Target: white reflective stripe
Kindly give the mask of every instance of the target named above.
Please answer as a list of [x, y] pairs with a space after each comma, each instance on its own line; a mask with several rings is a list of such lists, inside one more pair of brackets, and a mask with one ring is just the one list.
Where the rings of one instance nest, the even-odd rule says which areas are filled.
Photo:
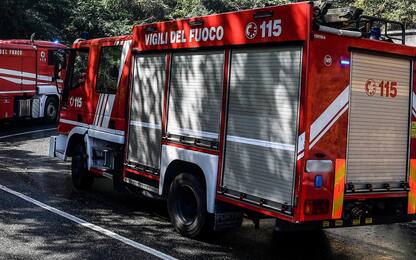
[[22, 82], [20, 78], [15, 78], [0, 76], [0, 80], [1, 79], [14, 83], [18, 84], [22, 84], [20, 83]]
[[95, 125], [97, 124], [98, 114], [100, 106], [102, 100], [102, 96], [104, 95], [100, 94], [99, 97], [98, 102], [97, 100], [97, 105], [95, 113], [94, 120], [93, 124]]
[[305, 141], [305, 134], [306, 136], [305, 132], [301, 134], [298, 138], [298, 154], [304, 151]]
[[96, 112], [95, 116], [94, 125], [98, 125], [100, 115], [102, 108], [103, 103], [105, 95], [106, 94], [100, 94], [98, 103], [97, 104]]
[[187, 129], [181, 128], [182, 129], [177, 128], [174, 128], [173, 130], [172, 128], [170, 134], [178, 135], [182, 135], [196, 137], [203, 137], [213, 139], [218, 139], [218, 134], [216, 133], [201, 131]]
[[125, 42], [131, 42], [131, 40], [127, 40], [129, 41], [115, 41], [114, 45], [117, 46], [123, 45]]
[[412, 113], [415, 118], [416, 116], [416, 95], [412, 90]]
[[14, 78], [10, 77], [0, 76], [1, 79], [17, 84], [30, 85], [35, 85], [36, 83], [36, 81], [28, 80], [23, 80], [19, 78]]
[[36, 74], [32, 73], [24, 72], [22, 70], [21, 75], [22, 77], [33, 78], [33, 79], [36, 78]]
[[124, 139], [125, 141], [124, 135], [120, 135], [109, 131], [96, 130], [91, 128], [89, 129], [88, 130], [88, 135], [91, 137], [96, 139], [103, 140], [114, 143], [123, 144], [124, 144]]
[[105, 109], [107, 105], [109, 95], [108, 94], [104, 94], [103, 100], [102, 102], [101, 109], [99, 115], [98, 121], [96, 125], [100, 127], [102, 124], [103, 119], [105, 111]]
[[97, 123], [94, 125], [99, 126], [100, 126], [101, 120], [102, 117], [101, 117], [104, 111], [104, 106], [106, 102], [107, 96], [107, 94], [101, 94], [103, 95], [100, 106], [98, 114]]
[[72, 125], [74, 125], [82, 127], [96, 130], [112, 134], [119, 135], [123, 135], [124, 137], [125, 131], [113, 129], [108, 128], [104, 128], [93, 125], [88, 125], [90, 124], [83, 123], [76, 121], [64, 119], [60, 119], [60, 122]]
[[105, 128], [93, 125], [88, 125], [89, 128], [92, 129], [108, 133], [118, 135], [123, 135], [124, 137], [125, 131], [108, 128]]
[[83, 127], [88, 128], [89, 125], [87, 124], [76, 121], [64, 119], [60, 119], [61, 124], [62, 123], [74, 125]]
[[298, 153], [297, 160], [298, 160], [302, 159], [304, 156], [304, 152], [303, 152], [299, 154]]
[[41, 82], [37, 81], [29, 80], [18, 78], [2, 76], [0, 76], [1, 79], [17, 84], [30, 85], [40, 85], [40, 86], [45, 85], [49, 85], [52, 83], [50, 82]]
[[52, 77], [48, 76], [38, 75], [38, 80], [47, 81], [52, 81]]
[[94, 116], [93, 124], [95, 125], [96, 124], [97, 112], [98, 105], [100, 101], [101, 97], [100, 95], [99, 98], [97, 102], [96, 110]]
[[22, 84], [25, 85], [36, 85], [36, 81], [28, 80], [22, 80]]
[[28, 93], [35, 93], [35, 90], [24, 90], [22, 91], [0, 91], [0, 94], [13, 94]]
[[318, 136], [316, 139], [311, 142], [310, 147], [311, 149], [322, 137], [332, 126], [339, 118], [340, 117], [348, 110], [348, 104], [345, 105], [345, 106], [337, 115], [325, 128]]
[[144, 122], [138, 121], [131, 121], [130, 124], [131, 125], [147, 128], [155, 129], [159, 129], [159, 130], [161, 129], [161, 125], [160, 124], [156, 124]]
[[260, 146], [268, 148], [283, 150], [291, 151], [295, 151], [295, 145], [289, 144], [284, 144], [275, 142], [271, 142], [257, 139], [253, 139], [249, 138], [234, 136], [227, 135], [227, 141], [248, 144], [256, 146]]
[[332, 126], [334, 122], [332, 121], [339, 118], [339, 113], [342, 109], [345, 113], [345, 107], [349, 101], [349, 86], [347, 86], [342, 92], [328, 107], [312, 124], [310, 130], [310, 139], [309, 139], [311, 143], [316, 143], [323, 135], [329, 128], [327, 127], [330, 125]]
[[[0, 68], [0, 74], [4, 74], [14, 76], [23, 77], [41, 80], [42, 81], [47, 81], [51, 82], [53, 77], [45, 75], [41, 75], [33, 73], [15, 70], [6, 69]], [[58, 82], [62, 83], [64, 81], [62, 80], [58, 80]]]
[[126, 60], [128, 53], [132, 42], [131, 40], [124, 42], [122, 53], [120, 64], [119, 73], [118, 75], [117, 86], [119, 85], [121, 79], [122, 73]]
[[1, 74], [5, 74], [15, 76], [21, 76], [22, 74], [22, 72], [21, 71], [17, 71], [13, 70], [5, 69], [0, 68], [0, 72]]
[[109, 94], [108, 97], [108, 101], [105, 107], [104, 115], [103, 120], [101, 126], [105, 128], [106, 128], [109, 126], [109, 122], [111, 117], [112, 110], [115, 98], [115, 95], [111, 94]]

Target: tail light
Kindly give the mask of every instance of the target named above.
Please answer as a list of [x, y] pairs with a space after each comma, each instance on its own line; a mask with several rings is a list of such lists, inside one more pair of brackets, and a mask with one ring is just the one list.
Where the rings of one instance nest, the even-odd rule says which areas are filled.
[[311, 173], [327, 173], [332, 172], [333, 168], [333, 162], [330, 160], [308, 160], [306, 163], [306, 172]]
[[307, 200], [306, 202], [305, 200], [304, 213], [306, 215], [319, 215], [328, 214], [329, 212], [329, 200]]

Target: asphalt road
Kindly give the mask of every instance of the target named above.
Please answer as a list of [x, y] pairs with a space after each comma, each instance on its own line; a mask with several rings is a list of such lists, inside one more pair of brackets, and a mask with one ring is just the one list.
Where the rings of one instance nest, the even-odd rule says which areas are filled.
[[[175, 233], [169, 222], [165, 204], [159, 201], [138, 198], [134, 196], [117, 193], [111, 190], [111, 182], [106, 179], [97, 179], [92, 191], [86, 192], [73, 191], [68, 163], [47, 157], [48, 153], [49, 136], [56, 134], [55, 126], [43, 125], [38, 122], [24, 121], [15, 123], [0, 124], [0, 259], [157, 259], [157, 253], [180, 259], [416, 259], [416, 223], [336, 229], [317, 232], [298, 232], [290, 234], [275, 234], [273, 221], [263, 221], [258, 231], [250, 221], [245, 221], [241, 229], [224, 233], [202, 240], [195, 240], [184, 238]], [[7, 188], [16, 193], [11, 195]], [[146, 250], [146, 246], [156, 251]]]

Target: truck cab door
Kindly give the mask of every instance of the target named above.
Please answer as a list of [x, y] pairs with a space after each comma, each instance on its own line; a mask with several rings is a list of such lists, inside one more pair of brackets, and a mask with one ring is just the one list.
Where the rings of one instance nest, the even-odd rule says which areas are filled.
[[67, 74], [65, 81], [65, 86], [62, 99], [61, 117], [66, 119], [76, 121], [80, 123], [85, 123], [86, 119], [85, 117], [86, 103], [86, 95], [88, 80], [87, 74], [88, 76], [89, 49], [79, 49], [75, 50], [72, 50], [69, 60], [69, 64]]
[[41, 92], [45, 93], [50, 93], [55, 87], [53, 86], [52, 77], [54, 73], [54, 61], [52, 56], [51, 58], [51, 52], [52, 50], [45, 48], [41, 48], [43, 49], [38, 49], [37, 56], [37, 85], [40, 91]]
[[37, 58], [38, 52], [36, 51], [23, 51], [21, 58], [21, 78], [22, 76], [21, 84], [21, 88], [20, 90], [24, 93], [29, 93], [29, 95], [35, 95], [36, 93], [37, 77], [37, 62], [38, 56]]

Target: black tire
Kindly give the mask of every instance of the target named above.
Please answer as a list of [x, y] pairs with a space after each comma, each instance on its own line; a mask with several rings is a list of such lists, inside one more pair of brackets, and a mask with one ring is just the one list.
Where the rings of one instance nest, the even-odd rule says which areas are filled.
[[55, 97], [48, 97], [45, 103], [44, 116], [44, 118], [45, 122], [50, 123], [55, 123], [57, 122], [59, 105], [58, 99]]
[[94, 176], [88, 171], [87, 164], [87, 158], [88, 158], [83, 145], [79, 143], [74, 149], [71, 164], [71, 173], [73, 185], [76, 189], [82, 190], [86, 190], [91, 189], [94, 180]]
[[212, 216], [207, 212], [206, 193], [201, 181], [194, 175], [186, 173], [180, 173], [173, 181], [169, 190], [167, 203], [169, 216], [176, 231], [184, 236], [192, 238], [199, 237], [206, 234], [212, 230]]

